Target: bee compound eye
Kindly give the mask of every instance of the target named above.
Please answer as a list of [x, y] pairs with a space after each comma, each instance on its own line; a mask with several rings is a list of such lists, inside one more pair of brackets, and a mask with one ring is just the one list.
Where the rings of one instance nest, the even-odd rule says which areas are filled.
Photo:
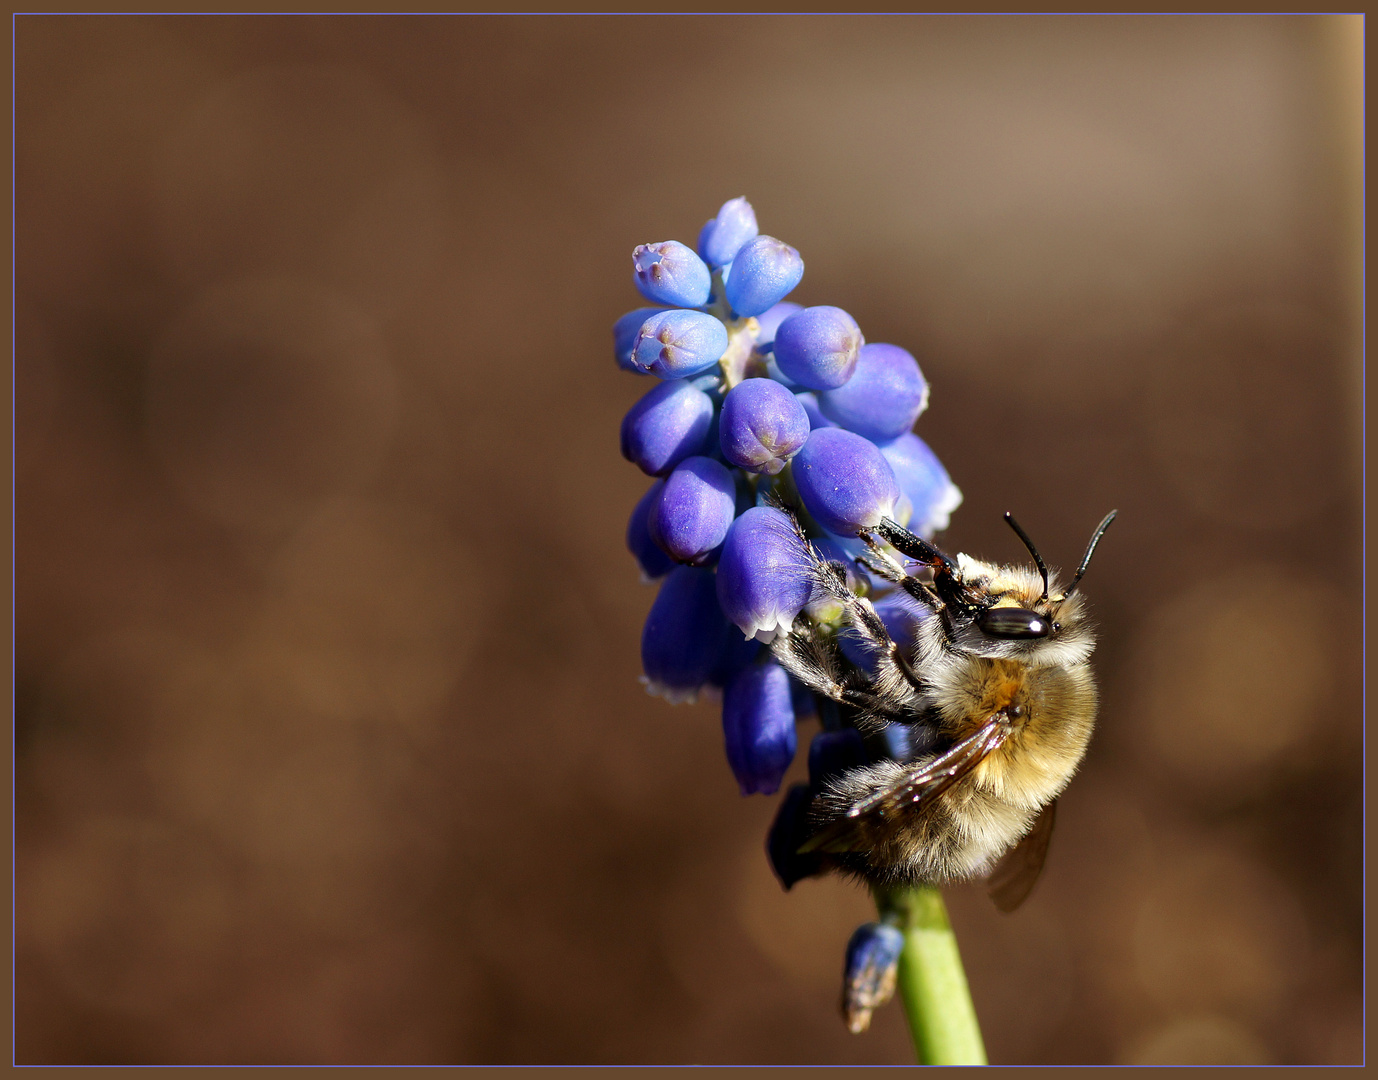
[[977, 617], [977, 624], [984, 634], [990, 637], [1008, 639], [1034, 639], [1048, 636], [1053, 631], [1053, 623], [1045, 616], [1028, 609], [1005, 607], [985, 608]]

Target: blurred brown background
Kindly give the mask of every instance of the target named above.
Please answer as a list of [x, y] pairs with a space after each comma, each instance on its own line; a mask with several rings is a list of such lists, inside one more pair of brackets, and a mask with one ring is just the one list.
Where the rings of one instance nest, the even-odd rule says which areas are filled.
[[737, 795], [712, 705], [672, 708], [637, 685], [639, 628], [652, 598], [621, 545], [626, 516], [647, 482], [617, 454], [618, 419], [648, 385], [613, 368], [610, 323], [639, 302], [628, 269], [633, 244], [694, 236], [725, 198], [746, 194], [766, 231], [800, 248], [809, 269], [794, 299], [845, 306], [872, 340], [906, 345], [932, 380], [932, 406], [918, 424], [967, 496], [943, 542], [992, 559], [1023, 557], [999, 513], [1012, 509], [1055, 564], [1073, 563], [1104, 510], [1122, 511], [1086, 582], [1101, 628], [1102, 725], [1066, 797], [1043, 884], [1021, 912], [1001, 917], [974, 886], [948, 892], [993, 1062], [1358, 1062], [1362, 1049], [1359, 262], [1361, 22], [1356, 17], [21, 17], [17, 22], [17, 1018], [20, 1062], [912, 1062], [898, 1007], [854, 1039], [835, 1014], [844, 941], [871, 908], [863, 892], [834, 880], [778, 889], [761, 850], [776, 800]]

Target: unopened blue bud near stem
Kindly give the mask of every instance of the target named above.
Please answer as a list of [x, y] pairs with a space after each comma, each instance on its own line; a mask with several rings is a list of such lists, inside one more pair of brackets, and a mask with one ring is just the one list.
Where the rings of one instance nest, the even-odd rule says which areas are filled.
[[633, 370], [654, 374], [663, 379], [672, 380], [694, 375], [716, 365], [728, 347], [729, 337], [726, 326], [717, 318], [705, 312], [675, 309], [651, 316], [639, 328], [633, 345], [630, 364]]
[[808, 754], [808, 763], [810, 783], [815, 792], [822, 791], [827, 781], [846, 772], [870, 764], [861, 734], [855, 728], [840, 728], [835, 730], [818, 732], [811, 741]]
[[822, 855], [818, 852], [800, 853], [798, 849], [805, 843], [810, 833], [809, 811], [814, 795], [809, 784], [796, 784], [791, 787], [783, 798], [767, 837], [767, 854], [773, 870], [786, 892], [800, 880], [818, 875], [823, 869]]
[[637, 365], [632, 358], [638, 332], [646, 320], [653, 315], [663, 313], [666, 309], [659, 307], [642, 307], [627, 313], [615, 322], [613, 330], [615, 360], [620, 369], [639, 374], [646, 374], [645, 370]]
[[901, 494], [890, 465], [875, 444], [858, 435], [840, 428], [821, 428], [813, 431], [805, 445], [792, 462], [793, 478], [807, 510], [826, 530], [839, 536], [855, 536], [860, 530], [877, 526], [884, 517], [893, 517]]
[[707, 222], [699, 234], [697, 247], [698, 253], [711, 268], [718, 268], [730, 263], [743, 245], [758, 235], [757, 219], [750, 203], [743, 196], [726, 202], [715, 217]]
[[650, 534], [648, 520], [651, 512], [657, 502], [664, 487], [664, 481], [658, 479], [637, 503], [630, 517], [626, 535], [626, 545], [636, 560], [641, 571], [643, 582], [648, 583], [666, 575], [676, 564], [654, 540]]
[[678, 562], [704, 566], [723, 542], [735, 516], [736, 484], [730, 471], [719, 462], [704, 456], [686, 458], [669, 474], [659, 498], [651, 510], [648, 524], [651, 535], [664, 551]]
[[677, 380], [657, 384], [637, 401], [623, 418], [620, 435], [622, 455], [649, 475], [666, 475], [686, 458], [699, 454], [705, 449], [714, 416], [714, 406], [710, 397], [687, 381]]
[[[764, 646], [754, 639], [745, 639], [729, 628], [726, 642], [718, 661], [711, 673], [708, 682], [714, 687], [723, 688], [741, 671], [758, 658]], [[798, 711], [796, 702], [796, 716]]]
[[633, 250], [634, 280], [638, 289], [650, 301], [676, 307], [700, 307], [708, 302], [711, 286], [711, 274], [707, 265], [692, 249], [676, 240], [638, 246]]
[[783, 374], [799, 386], [814, 390], [826, 391], [842, 386], [852, 378], [865, 339], [853, 318], [841, 308], [823, 305], [806, 308], [786, 318], [777, 329], [774, 341], [774, 360]]
[[803, 260], [795, 249], [772, 237], [762, 235], [750, 240], [736, 253], [724, 285], [727, 301], [735, 313], [741, 317], [761, 315], [783, 299], [799, 284], [804, 272]]
[[758, 348], [764, 351], [766, 346], [772, 346], [779, 327], [783, 321], [803, 309], [802, 305], [788, 301], [781, 301], [757, 317], [759, 327], [756, 342]]
[[775, 476], [804, 444], [811, 429], [805, 408], [788, 389], [769, 378], [745, 379], [728, 393], [723, 402], [719, 428], [720, 448], [727, 461], [750, 472]]
[[773, 354], [773, 343], [780, 324], [787, 318], [804, 308], [800, 305], [786, 300], [777, 304], [758, 317], [758, 330], [755, 348], [758, 353], [765, 357], [768, 377], [794, 390], [803, 390], [780, 370]]
[[904, 935], [898, 928], [882, 923], [869, 923], [857, 928], [848, 944], [844, 971], [843, 1012], [849, 1030], [854, 1034], [864, 1032], [869, 1027], [873, 1010], [887, 1003], [894, 996], [900, 955], [904, 946]]
[[796, 396], [805, 410], [810, 422], [811, 430], [826, 427], [834, 427], [838, 426], [831, 420], [824, 416], [819, 407], [818, 394], [812, 391], [796, 392]]
[[890, 464], [901, 489], [911, 502], [911, 517], [907, 528], [927, 539], [948, 526], [951, 514], [962, 502], [962, 493], [952, 482], [938, 458], [923, 440], [910, 432], [879, 448]]
[[650, 693], [662, 696], [672, 703], [694, 701], [705, 686], [710, 685], [732, 631], [718, 605], [713, 570], [679, 565], [664, 578], [643, 628], [641, 650], [644, 675], [641, 679]]
[[841, 426], [878, 443], [888, 442], [908, 432], [927, 405], [929, 393], [928, 385], [914, 357], [907, 351], [895, 345], [876, 343], [861, 347], [852, 377], [842, 386], [818, 395], [821, 412]]
[[779, 633], [787, 632], [812, 595], [813, 582], [807, 554], [787, 514], [773, 507], [762, 506], [746, 509], [729, 528], [718, 565], [717, 578], [718, 598], [724, 615], [746, 635], [768, 643]]
[[796, 752], [797, 739], [788, 673], [772, 658], [762, 663], [749, 665], [735, 676], [724, 689], [722, 715], [727, 757], [743, 795], [775, 793]]

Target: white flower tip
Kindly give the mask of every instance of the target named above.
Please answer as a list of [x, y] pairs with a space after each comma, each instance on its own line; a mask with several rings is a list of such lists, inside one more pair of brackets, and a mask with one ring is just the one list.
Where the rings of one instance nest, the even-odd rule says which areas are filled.
[[639, 681], [645, 688], [649, 695], [662, 698], [672, 705], [683, 704], [691, 704], [697, 701], [701, 688], [689, 688], [668, 686], [650, 678], [644, 674], [639, 677]]

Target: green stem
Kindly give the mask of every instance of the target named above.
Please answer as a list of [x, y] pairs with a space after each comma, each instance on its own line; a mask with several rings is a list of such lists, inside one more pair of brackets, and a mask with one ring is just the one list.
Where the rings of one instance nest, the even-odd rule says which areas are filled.
[[902, 929], [906, 940], [899, 964], [898, 987], [909, 1022], [920, 1065], [985, 1065], [987, 1058], [956, 941], [940, 891], [932, 887], [917, 887], [877, 892], [876, 900], [883, 919]]

